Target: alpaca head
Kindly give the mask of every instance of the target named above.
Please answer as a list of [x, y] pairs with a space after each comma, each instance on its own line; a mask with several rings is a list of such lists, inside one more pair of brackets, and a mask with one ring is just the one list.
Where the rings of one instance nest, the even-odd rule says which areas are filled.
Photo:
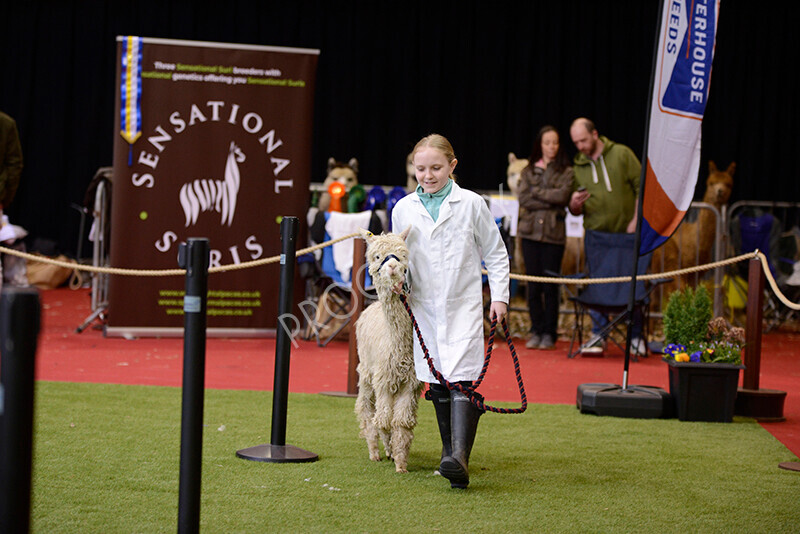
[[369, 266], [368, 271], [377, 290], [389, 290], [404, 281], [408, 265], [409, 252], [405, 240], [410, 230], [409, 227], [399, 234], [392, 233], [376, 235], [362, 229], [361, 233], [367, 244], [366, 257]]
[[716, 206], [719, 207], [727, 203], [731, 195], [733, 184], [733, 175], [737, 165], [733, 161], [725, 171], [718, 169], [714, 161], [709, 161], [709, 175], [706, 184], [706, 191], [703, 200]]
[[521, 181], [521, 173], [524, 168], [528, 166], [530, 160], [517, 158], [515, 154], [512, 152], [508, 154], [507, 178], [506, 182], [512, 194], [518, 195], [519, 185]]

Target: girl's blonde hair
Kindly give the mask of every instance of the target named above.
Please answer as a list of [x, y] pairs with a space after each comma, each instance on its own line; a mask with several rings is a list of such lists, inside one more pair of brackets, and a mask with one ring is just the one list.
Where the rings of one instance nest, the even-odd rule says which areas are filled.
[[[417, 142], [410, 155], [412, 162], [416, 153], [424, 148], [432, 148], [441, 152], [446, 158], [450, 162], [456, 159], [452, 145], [445, 137], [439, 134], [430, 134]], [[451, 173], [449, 177], [454, 181], [456, 181], [456, 176]]]

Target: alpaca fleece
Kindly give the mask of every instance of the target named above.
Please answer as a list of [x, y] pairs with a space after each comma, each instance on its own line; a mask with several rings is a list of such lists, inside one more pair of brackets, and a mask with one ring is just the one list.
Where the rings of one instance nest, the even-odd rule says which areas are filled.
[[360, 435], [367, 441], [370, 460], [380, 461], [379, 436], [383, 444], [387, 457], [394, 460], [397, 473], [406, 473], [409, 450], [417, 420], [416, 412], [422, 384], [416, 377], [414, 367], [412, 329], [410, 318], [398, 295], [391, 289], [404, 281], [408, 266], [408, 250], [405, 241], [409, 228], [400, 234], [383, 234], [378, 236], [362, 231], [367, 243], [367, 257], [370, 275], [377, 292], [378, 300], [363, 311], [355, 325], [359, 359], [357, 370], [359, 377], [359, 389], [355, 410], [360, 426]]

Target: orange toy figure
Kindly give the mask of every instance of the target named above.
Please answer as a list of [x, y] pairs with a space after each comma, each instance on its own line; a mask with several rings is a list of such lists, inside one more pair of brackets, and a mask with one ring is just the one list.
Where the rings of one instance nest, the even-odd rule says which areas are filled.
[[329, 185], [328, 189], [331, 199], [328, 209], [329, 212], [337, 211], [338, 212], [343, 212], [342, 205], [343, 204], [342, 200], [346, 193], [344, 184], [338, 182], [334, 182]]

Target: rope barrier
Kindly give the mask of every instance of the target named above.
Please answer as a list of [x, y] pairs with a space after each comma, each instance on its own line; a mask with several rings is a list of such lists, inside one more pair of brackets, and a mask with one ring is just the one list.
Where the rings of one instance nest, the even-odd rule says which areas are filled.
[[[800, 303], [795, 303], [789, 300], [780, 289], [770, 270], [766, 256], [760, 250], [711, 263], [664, 272], [638, 275], [637, 280], [655, 280], [675, 277], [734, 264], [744, 260], [758, 258], [762, 264], [762, 268], [770, 287], [781, 303], [793, 310], [800, 310]], [[30, 261], [50, 264], [80, 272], [81, 271], [104, 274], [150, 277], [181, 276], [187, 272], [183, 269], [168, 269], [154, 270], [91, 266], [49, 258], [0, 246], [0, 253], [10, 254]], [[633, 277], [627, 276], [595, 278], [549, 277], [526, 275], [511, 273], [508, 278], [526, 282], [535, 282], [578, 285], [630, 282]], [[220, 273], [261, 266], [279, 262], [281, 255], [244, 262], [208, 268], [208, 274]], [[295, 255], [300, 256], [361, 235], [356, 232], [312, 246], [297, 250]], [[483, 274], [488, 273], [483, 269]]]
[[[773, 292], [784, 305], [794, 310], [800, 310], [800, 304], [790, 301], [780, 289], [770, 270], [767, 257], [760, 250], [758, 250], [715, 262], [661, 273], [654, 273], [636, 276], [640, 280], [654, 280], [677, 277], [683, 275], [712, 269], [737, 263], [744, 260], [759, 259], [762, 265], [762, 269]], [[628, 276], [597, 278], [566, 278], [520, 275], [512, 273], [510, 278], [522, 281], [567, 284], [593, 284], [630, 282], [632, 277]], [[488, 274], [484, 269], [483, 273]]]
[[[712, 263], [659, 273], [654, 273], [641, 275], [637, 275], [637, 280], [655, 280], [674, 277], [728, 265], [747, 259], [751, 259], [761, 253], [758, 252], [754, 253], [749, 253]], [[510, 278], [523, 281], [580, 285], [587, 284], [595, 284], [629, 282], [633, 277], [627, 276], [596, 278], [565, 278], [522, 275], [511, 273]]]
[[772, 274], [766, 256], [757, 250], [756, 253], [762, 265], [762, 270], [774, 293], [782, 303], [791, 309], [796, 310], [800, 310], [800, 304], [792, 302], [786, 298], [786, 297], [779, 288], [777, 283]]
[[[140, 276], [145, 277], [164, 276], [179, 276], [187, 274], [185, 269], [171, 269], [149, 270], [91, 266], [44, 257], [0, 246], [0, 253], [5, 253], [22, 258], [28, 261], [44, 263], [78, 271], [127, 276]], [[280, 255], [261, 259], [209, 268], [207, 273], [211, 274], [255, 267], [279, 262]], [[352, 233], [345, 236], [296, 251], [297, 256], [303, 255], [361, 235], [360, 233]]]

